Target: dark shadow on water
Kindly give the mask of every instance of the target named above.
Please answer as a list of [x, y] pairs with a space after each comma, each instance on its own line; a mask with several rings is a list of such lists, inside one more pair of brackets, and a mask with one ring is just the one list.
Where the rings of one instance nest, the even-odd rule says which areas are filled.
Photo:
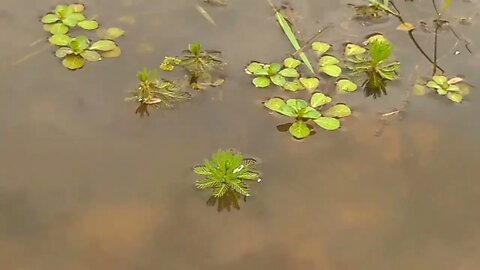
[[140, 117], [149, 116], [150, 116], [150, 114], [148, 110], [148, 108], [149, 106], [145, 104], [141, 103], [137, 108], [135, 112], [135, 113], [140, 115]]
[[[217, 211], [220, 212], [226, 209], [229, 213], [230, 212], [232, 208], [239, 210], [240, 210], [240, 206], [239, 201], [238, 194], [233, 191], [228, 191], [225, 195], [219, 198], [212, 196], [206, 202], [208, 206], [212, 206], [213, 208], [216, 204], [217, 206]], [[244, 197], [243, 201], [246, 202], [246, 197]]]
[[374, 99], [379, 98], [385, 95], [387, 95], [387, 89], [386, 91], [387, 83], [387, 82], [378, 75], [373, 74], [375, 75], [369, 75], [369, 78], [363, 83], [363, 87], [364, 93], [366, 97], [373, 97]]

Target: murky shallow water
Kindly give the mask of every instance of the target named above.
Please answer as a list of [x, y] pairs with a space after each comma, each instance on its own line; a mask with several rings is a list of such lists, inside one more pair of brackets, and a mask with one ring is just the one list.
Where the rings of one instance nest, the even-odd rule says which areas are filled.
[[[123, 57], [90, 65], [78, 72], [67, 72], [48, 49], [17, 65], [11, 64], [44, 45], [28, 46], [44, 36], [37, 18], [57, 2], [44, 0], [31, 3], [7, 0], [0, 11], [1, 36], [0, 144], [0, 269], [103, 269], [329, 269], [336, 270], [357, 269], [444, 269], [465, 270], [476, 269], [480, 263], [480, 162], [478, 90], [474, 89], [464, 104], [456, 105], [435, 96], [411, 97], [403, 120], [392, 118], [379, 137], [374, 135], [381, 126], [378, 114], [398, 108], [417, 75], [429, 75], [430, 67], [403, 32], [396, 31], [397, 21], [393, 20], [366, 27], [348, 20], [351, 12], [344, 1], [292, 1], [307, 37], [330, 22], [336, 24], [321, 39], [336, 44], [349, 40], [358, 41], [371, 32], [382, 31], [397, 45], [395, 54], [402, 62], [402, 81], [392, 84], [388, 96], [375, 100], [366, 98], [360, 93], [338, 96], [354, 108], [356, 114], [345, 122], [342, 131], [335, 133], [320, 132], [304, 141], [297, 142], [275, 130], [286, 119], [268, 114], [260, 103], [269, 97], [286, 94], [277, 89], [255, 90], [242, 69], [251, 60], [270, 61], [283, 59], [291, 49], [275, 22], [269, 6], [262, 0], [230, 0], [230, 6], [223, 8], [206, 7], [219, 26], [211, 26], [195, 9], [196, 0], [169, 1], [123, 0], [114, 5], [111, 1], [86, 1], [89, 14], [99, 14], [99, 20], [108, 26], [121, 26], [129, 34], [119, 42], [123, 50]], [[126, 92], [135, 87], [135, 72], [145, 66], [156, 67], [164, 55], [173, 55], [196, 39], [208, 48], [221, 50], [229, 64], [227, 82], [223, 87], [199, 93], [193, 100], [169, 111], [154, 111], [151, 117], [141, 119], [134, 114], [135, 105], [123, 102]], [[260, 158], [264, 182], [253, 186], [253, 197], [243, 204], [241, 211], [219, 212], [205, 204], [209, 194], [194, 190], [191, 167], [221, 147], [232, 147]], [[472, 40], [473, 56], [459, 45], [460, 55], [452, 56], [455, 39], [447, 33], [442, 34], [441, 63], [451, 75], [464, 74], [471, 84], [478, 85], [478, 16], [470, 26], [456, 26], [461, 35]], [[398, 5], [413, 22], [432, 17], [428, 0]], [[479, 3], [461, 3], [451, 11], [454, 16], [472, 16]], [[151, 43], [155, 52], [141, 55], [137, 49], [143, 43]], [[124, 26], [116, 20], [123, 16], [135, 16], [136, 24]], [[423, 45], [432, 47], [432, 36], [419, 33], [418, 38]]]

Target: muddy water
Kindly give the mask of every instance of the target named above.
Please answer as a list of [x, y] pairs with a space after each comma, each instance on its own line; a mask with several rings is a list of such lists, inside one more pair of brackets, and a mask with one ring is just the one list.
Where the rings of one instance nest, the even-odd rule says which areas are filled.
[[[480, 153], [479, 96], [476, 88], [462, 105], [456, 105], [436, 96], [410, 97], [403, 118], [392, 117], [386, 124], [379, 121], [379, 114], [394, 110], [401, 105], [417, 76], [428, 76], [432, 69], [404, 33], [394, 30], [399, 23], [393, 19], [368, 26], [349, 20], [351, 10], [344, 1], [292, 1], [306, 37], [332, 22], [335, 26], [321, 37], [326, 41], [339, 45], [346, 40], [359, 41], [369, 33], [382, 31], [397, 45], [395, 54], [402, 62], [402, 80], [390, 85], [388, 96], [374, 100], [359, 93], [337, 96], [338, 101], [348, 102], [356, 113], [344, 122], [344, 128], [338, 133], [321, 132], [299, 143], [275, 128], [287, 120], [266, 112], [260, 103], [270, 96], [288, 96], [277, 89], [259, 90], [253, 88], [241, 69], [251, 60], [268, 61], [283, 59], [291, 49], [275, 23], [270, 7], [262, 0], [231, 0], [228, 7], [205, 7], [218, 25], [214, 27], [198, 13], [193, 0], [165, 1], [134, 0], [110, 1], [86, 1], [88, 14], [97, 14], [104, 26], [121, 26], [129, 34], [119, 41], [124, 53], [121, 58], [92, 64], [77, 72], [67, 72], [44, 43], [29, 45], [45, 36], [37, 19], [57, 2], [44, 0], [34, 2], [4, 0], [0, 11], [2, 28], [0, 60], [0, 269], [19, 270], [226, 269], [269, 269], [392, 270], [411, 269], [466, 270], [477, 269], [480, 262]], [[153, 111], [151, 117], [141, 119], [134, 113], [135, 105], [123, 101], [127, 91], [135, 87], [135, 72], [144, 66], [156, 67], [164, 55], [173, 55], [196, 39], [208, 48], [221, 50], [229, 64], [226, 85], [197, 94], [193, 100], [168, 111]], [[264, 182], [253, 186], [253, 197], [241, 205], [241, 211], [219, 212], [206, 205], [207, 193], [196, 191], [191, 167], [221, 147], [233, 147], [260, 159]], [[450, 76], [464, 75], [472, 85], [478, 85], [478, 16], [470, 26], [455, 25], [457, 31], [471, 41], [473, 56], [447, 32], [441, 33], [440, 62]], [[429, 1], [416, 1], [412, 3], [397, 3], [410, 21], [429, 20], [433, 15]], [[450, 11], [453, 17], [474, 16], [479, 4], [460, 2]], [[418, 32], [419, 43], [432, 53], [432, 35]], [[122, 24], [117, 18], [132, 15], [137, 21], [131, 25]]]

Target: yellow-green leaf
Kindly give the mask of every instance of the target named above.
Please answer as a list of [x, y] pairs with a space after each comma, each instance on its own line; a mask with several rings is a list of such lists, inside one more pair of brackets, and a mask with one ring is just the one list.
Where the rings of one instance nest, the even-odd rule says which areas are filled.
[[63, 65], [67, 68], [71, 70], [75, 70], [83, 67], [85, 63], [85, 61], [81, 56], [75, 55], [67, 55], [62, 62]]
[[92, 50], [106, 51], [110, 51], [116, 48], [117, 46], [114, 41], [108, 40], [100, 40], [93, 43], [90, 48]]

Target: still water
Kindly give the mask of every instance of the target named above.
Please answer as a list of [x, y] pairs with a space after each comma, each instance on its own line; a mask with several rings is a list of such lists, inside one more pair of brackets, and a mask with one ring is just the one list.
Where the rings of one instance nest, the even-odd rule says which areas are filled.
[[[341, 131], [332, 133], [321, 131], [304, 141], [295, 141], [286, 133], [279, 133], [276, 126], [286, 122], [285, 118], [267, 113], [261, 103], [272, 96], [290, 96], [278, 89], [256, 90], [242, 70], [249, 61], [282, 61], [292, 49], [277, 25], [271, 9], [264, 0], [230, 0], [225, 7], [209, 6], [195, 0], [86, 0], [87, 13], [95, 15], [106, 26], [121, 26], [128, 34], [118, 41], [123, 51], [122, 57], [89, 65], [79, 71], [71, 72], [63, 68], [46, 41], [32, 43], [47, 36], [38, 19], [59, 2], [51, 0], [25, 1], [3, 0], [0, 10], [1, 37], [0, 66], [0, 270], [137, 270], [170, 269], [183, 270], [224, 269], [421, 270], [475, 270], [480, 264], [480, 125], [477, 117], [480, 113], [478, 89], [474, 87], [464, 103], [457, 105], [435, 95], [417, 97], [408, 95], [417, 76], [430, 76], [431, 67], [404, 33], [395, 29], [399, 22], [393, 18], [369, 25], [351, 19], [353, 9], [346, 4], [362, 1], [327, 1], [291, 0], [306, 38], [330, 23], [332, 27], [321, 36], [322, 40], [338, 45], [346, 41], [360, 42], [369, 33], [382, 32], [396, 45], [395, 55], [402, 63], [402, 79], [389, 85], [388, 95], [379, 99], [365, 98], [361, 92], [335, 97], [353, 108], [354, 116], [345, 120]], [[135, 72], [144, 67], [157, 67], [165, 55], [175, 55], [193, 41], [200, 41], [206, 48], [220, 50], [228, 63], [226, 84], [197, 93], [192, 100], [173, 109], [152, 111], [151, 117], [141, 118], [134, 114], [136, 104], [124, 102], [127, 92], [136, 87]], [[195, 190], [192, 168], [218, 149], [230, 147], [261, 160], [262, 183], [252, 185], [253, 196], [237, 210], [220, 212], [206, 205], [208, 193]], [[449, 76], [463, 75], [472, 86], [479, 84], [479, 2], [456, 1], [449, 14], [453, 26], [470, 44], [472, 55], [447, 31], [440, 32], [439, 49], [440, 63]], [[409, 22], [431, 21], [434, 14], [429, 0], [396, 1]], [[429, 54], [433, 49], [433, 35], [416, 30], [417, 39]], [[408, 103], [401, 116], [380, 121], [380, 115], [402, 106], [407, 96]], [[200, 3], [215, 21], [216, 26], [209, 23], [194, 7]], [[459, 17], [472, 17], [470, 26], [454, 23]], [[134, 24], [123, 24], [118, 18], [133, 16]]]

